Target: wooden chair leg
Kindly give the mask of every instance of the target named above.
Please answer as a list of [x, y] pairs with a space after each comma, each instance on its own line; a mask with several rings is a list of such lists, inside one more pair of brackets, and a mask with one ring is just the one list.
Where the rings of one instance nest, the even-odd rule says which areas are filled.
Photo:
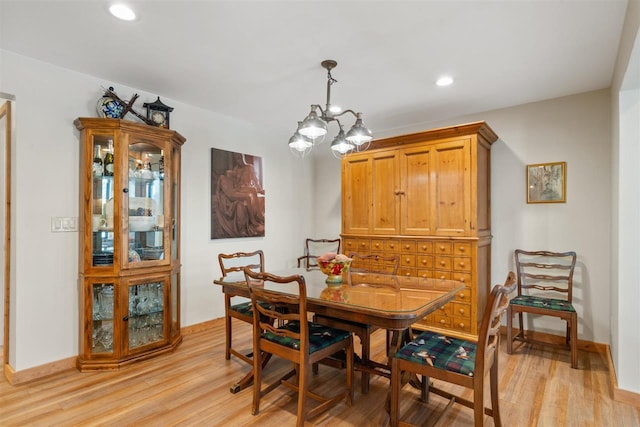
[[429, 403], [429, 394], [430, 378], [426, 376], [422, 375], [421, 378], [422, 379], [420, 384], [421, 386], [421, 401], [425, 403]]
[[577, 336], [578, 324], [577, 313], [573, 312], [571, 316], [570, 323], [570, 340], [571, 362], [571, 367], [577, 370], [578, 366], [578, 341]]
[[476, 378], [474, 382], [474, 399], [473, 403], [474, 419], [474, 426], [483, 426], [484, 412], [484, 382]]
[[354, 343], [352, 338], [349, 346], [346, 351], [346, 358], [347, 356], [346, 364], [347, 376], [346, 380], [347, 390], [347, 406], [350, 407], [352, 406], [354, 394], [353, 380], [354, 370]]
[[[360, 338], [362, 350], [362, 363], [366, 366], [370, 359], [370, 335], [368, 331], [364, 331], [359, 338]], [[363, 395], [369, 392], [370, 374], [365, 371], [361, 371], [361, 391]]]
[[257, 415], [259, 412], [261, 393], [262, 372], [263, 362], [262, 358], [267, 356], [260, 351], [258, 351], [254, 358], [254, 363], [253, 392], [252, 415]]
[[523, 312], [518, 312], [519, 324], [519, 330], [517, 335], [516, 333], [516, 337], [519, 336], [524, 340], [525, 336], [524, 319], [524, 317]]
[[306, 403], [307, 392], [309, 381], [309, 377], [307, 369], [300, 369], [298, 372], [298, 397], [297, 420], [297, 427], [303, 427], [306, 416], [306, 409], [305, 411]]
[[230, 359], [231, 351], [230, 353], [231, 345], [232, 333], [231, 329], [232, 325], [232, 321], [231, 317], [228, 313], [227, 309], [225, 309], [225, 333], [226, 337], [225, 346], [225, 358], [226, 360], [230, 360]]
[[400, 372], [398, 366], [398, 360], [392, 357], [391, 366], [392, 364], [391, 383], [390, 412], [390, 427], [397, 427], [399, 424], [399, 395], [401, 387], [401, 383]]
[[490, 388], [493, 419], [494, 419], [494, 427], [501, 427], [501, 421], [499, 405], [498, 382], [498, 352], [497, 350], [494, 357], [494, 361], [490, 369]]
[[506, 314], [507, 326], [507, 344], [506, 349], [508, 354], [512, 354], [513, 352], [513, 315], [511, 306], [510, 305], [507, 309]]

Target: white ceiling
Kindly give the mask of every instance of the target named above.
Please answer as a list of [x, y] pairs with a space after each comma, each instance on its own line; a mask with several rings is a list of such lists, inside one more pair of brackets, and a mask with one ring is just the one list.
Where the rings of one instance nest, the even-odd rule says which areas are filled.
[[[107, 13], [108, 2], [95, 0], [62, 1], [0, 0], [0, 48], [104, 79], [106, 84], [125, 85], [219, 113], [258, 123], [268, 123], [274, 130], [293, 133], [297, 121], [305, 118], [311, 103], [325, 105], [326, 71], [319, 66], [322, 59], [336, 59], [339, 65], [331, 74], [340, 82], [332, 87], [332, 103], [363, 112], [365, 121], [375, 134], [414, 124], [610, 87], [627, 0], [377, 1], [242, 1], [173, 1], [163, 0], [129, 1], [140, 18], [134, 22], [118, 21]], [[457, 81], [448, 88], [435, 87], [434, 81], [442, 74], [451, 74]], [[132, 94], [118, 93], [127, 100]]]

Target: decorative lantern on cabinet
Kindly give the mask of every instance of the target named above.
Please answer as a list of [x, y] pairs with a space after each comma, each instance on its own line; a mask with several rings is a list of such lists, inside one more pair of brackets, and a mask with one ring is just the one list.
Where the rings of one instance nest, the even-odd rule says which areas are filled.
[[158, 96], [157, 100], [152, 103], [144, 103], [143, 105], [147, 110], [147, 119], [151, 121], [156, 126], [165, 128], [170, 129], [170, 112], [172, 112], [174, 108], [168, 106], [162, 102]]

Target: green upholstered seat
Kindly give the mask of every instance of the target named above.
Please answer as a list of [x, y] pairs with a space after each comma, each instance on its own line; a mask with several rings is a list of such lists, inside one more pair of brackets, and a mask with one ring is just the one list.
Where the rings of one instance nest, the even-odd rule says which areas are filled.
[[420, 364], [428, 364], [436, 368], [471, 376], [473, 376], [474, 372], [476, 352], [477, 347], [476, 343], [463, 340], [428, 331], [425, 331], [409, 343], [400, 349], [396, 354], [396, 358], [403, 359]]
[[554, 310], [560, 310], [572, 312], [576, 311], [572, 304], [566, 300], [549, 298], [527, 295], [518, 295], [511, 300], [510, 304], [532, 307], [546, 308]]
[[[332, 344], [343, 340], [349, 336], [350, 332], [332, 328], [315, 323], [309, 321], [309, 352], [310, 354], [327, 347]], [[265, 332], [262, 336], [266, 339], [291, 348], [296, 349], [300, 349], [300, 341], [286, 336], [281, 336], [271, 332]], [[297, 321], [292, 321], [277, 329], [283, 329], [299, 333], [300, 331], [300, 323]]]

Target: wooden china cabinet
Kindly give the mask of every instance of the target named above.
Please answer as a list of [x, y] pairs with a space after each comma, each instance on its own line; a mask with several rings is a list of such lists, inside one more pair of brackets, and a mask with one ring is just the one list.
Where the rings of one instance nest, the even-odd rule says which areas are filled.
[[118, 119], [78, 118], [74, 123], [80, 134], [79, 294], [80, 333], [77, 366], [80, 371], [117, 369], [126, 364], [172, 350], [181, 342], [179, 302], [180, 292], [180, 152], [185, 139], [175, 131]]
[[342, 240], [345, 253], [399, 254], [400, 260], [399, 275], [461, 280], [468, 285], [466, 289], [458, 294], [455, 300], [416, 324], [417, 328], [424, 327], [471, 339], [476, 337], [490, 287], [491, 238], [490, 203], [490, 145], [499, 138], [485, 122], [472, 123], [373, 141], [368, 151], [347, 156], [342, 160]]

